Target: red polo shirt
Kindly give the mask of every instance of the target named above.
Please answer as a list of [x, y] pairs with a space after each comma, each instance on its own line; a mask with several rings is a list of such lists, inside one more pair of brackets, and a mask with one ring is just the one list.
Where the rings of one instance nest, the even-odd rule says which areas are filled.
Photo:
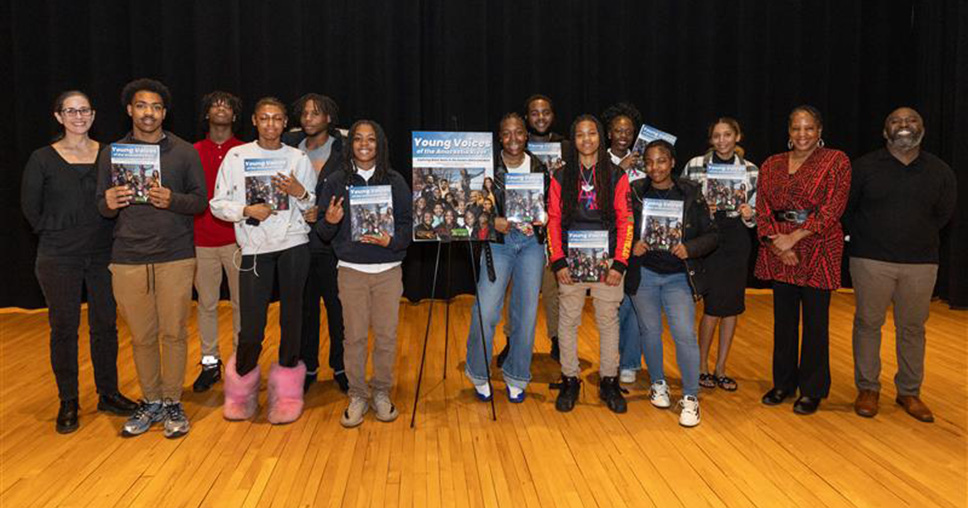
[[[234, 225], [216, 218], [212, 214], [208, 206], [204, 212], [194, 217], [194, 237], [195, 245], [201, 247], [219, 247], [235, 243]], [[244, 143], [233, 136], [222, 144], [216, 144], [207, 137], [193, 145], [200, 156], [205, 175], [208, 199], [213, 198], [218, 171], [225, 154], [232, 148], [244, 144]]]

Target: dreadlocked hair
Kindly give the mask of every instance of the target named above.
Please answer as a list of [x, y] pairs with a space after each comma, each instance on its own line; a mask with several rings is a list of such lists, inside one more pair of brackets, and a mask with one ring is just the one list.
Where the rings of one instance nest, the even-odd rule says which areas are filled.
[[621, 102], [608, 107], [602, 114], [602, 121], [607, 129], [611, 128], [613, 121], [623, 116], [628, 118], [633, 123], [633, 129], [636, 129], [634, 136], [638, 134], [637, 129], [642, 125], [642, 120], [641, 113], [633, 104], [626, 102]]
[[593, 114], [583, 114], [575, 119], [570, 128], [571, 149], [568, 154], [563, 154], [567, 159], [565, 166], [560, 170], [561, 178], [561, 186], [562, 220], [564, 224], [570, 224], [578, 202], [580, 171], [580, 155], [577, 149], [576, 134], [578, 125], [583, 122], [594, 122], [599, 136], [599, 144], [595, 166], [594, 184], [596, 192], [596, 201], [600, 212], [605, 223], [610, 225], [615, 219], [615, 214], [613, 202], [612, 164], [604, 143], [600, 142], [605, 132], [601, 123]]
[[208, 120], [209, 110], [212, 106], [219, 103], [223, 103], [229, 107], [233, 112], [234, 118], [232, 124], [232, 129], [233, 133], [239, 131], [242, 108], [242, 102], [240, 98], [233, 94], [220, 90], [216, 90], [205, 95], [201, 100], [201, 105], [199, 115], [199, 126], [203, 135], [207, 133], [209, 129], [209, 124]]
[[356, 172], [354, 161], [353, 146], [353, 141], [360, 127], [364, 125], [368, 125], [372, 127], [376, 135], [376, 141], [377, 149], [375, 170], [372, 179], [374, 182], [383, 183], [388, 182], [389, 165], [389, 154], [388, 141], [383, 129], [377, 122], [371, 120], [363, 119], [353, 123], [348, 132], [347, 141], [350, 145], [349, 149], [343, 149], [343, 170], [346, 174], [347, 178]]
[[310, 102], [314, 104], [316, 109], [325, 115], [330, 117], [328, 132], [332, 135], [338, 135], [339, 132], [336, 126], [339, 120], [338, 116], [339, 108], [336, 102], [330, 97], [316, 93], [307, 93], [295, 101], [291, 106], [290, 116], [294, 124], [298, 124], [306, 104]]

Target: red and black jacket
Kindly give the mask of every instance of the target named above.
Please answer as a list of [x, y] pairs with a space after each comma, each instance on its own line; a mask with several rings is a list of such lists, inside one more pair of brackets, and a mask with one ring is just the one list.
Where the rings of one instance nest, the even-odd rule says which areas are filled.
[[554, 174], [551, 180], [548, 201], [548, 213], [549, 217], [547, 236], [547, 241], [550, 254], [551, 267], [554, 272], [567, 267], [567, 231], [572, 230], [607, 230], [609, 234], [609, 255], [614, 259], [611, 268], [623, 274], [626, 270], [634, 241], [633, 222], [630, 202], [628, 178], [625, 171], [608, 161], [608, 166], [597, 170], [605, 169], [610, 172], [613, 191], [614, 220], [608, 222], [598, 209], [590, 209], [580, 204], [576, 207], [569, 221], [565, 222], [562, 215], [561, 188], [561, 173]]

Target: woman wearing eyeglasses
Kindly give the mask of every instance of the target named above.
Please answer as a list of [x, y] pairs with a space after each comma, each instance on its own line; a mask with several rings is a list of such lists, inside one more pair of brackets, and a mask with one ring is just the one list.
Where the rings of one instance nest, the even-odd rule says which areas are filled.
[[137, 404], [121, 395], [118, 390], [116, 361], [118, 350], [115, 303], [108, 266], [112, 243], [113, 221], [102, 217], [95, 206], [96, 175], [95, 162], [101, 145], [88, 135], [96, 115], [89, 98], [81, 91], [66, 91], [56, 98], [52, 113], [62, 130], [54, 142], [35, 151], [27, 162], [22, 181], [21, 205], [25, 217], [39, 237], [35, 272], [46, 299], [50, 329], [50, 358], [58, 388], [60, 407], [56, 421], [56, 432], [69, 433], [78, 429], [78, 330], [81, 314], [82, 287], [86, 285], [91, 355], [97, 392], [99, 396], [98, 410], [127, 416], [137, 408]]

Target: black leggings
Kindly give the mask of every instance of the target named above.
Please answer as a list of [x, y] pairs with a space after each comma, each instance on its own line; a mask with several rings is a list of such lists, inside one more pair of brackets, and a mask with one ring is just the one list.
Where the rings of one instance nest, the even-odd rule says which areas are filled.
[[[830, 291], [777, 282], [773, 282], [774, 313], [774, 337], [773, 370], [774, 387], [791, 392], [798, 388], [801, 396], [824, 398], [829, 394], [831, 380], [829, 362], [829, 315]], [[803, 329], [802, 348], [800, 344], [799, 329], [801, 318], [801, 308]]]
[[[240, 296], [241, 328], [236, 360], [236, 371], [241, 377], [257, 367], [266, 325], [268, 306], [270, 302], [274, 283], [278, 271], [280, 306], [280, 322], [281, 336], [279, 348], [279, 363], [284, 367], [293, 367], [298, 364], [302, 323], [302, 301], [305, 282], [309, 271], [310, 255], [307, 243], [286, 250], [263, 254], [243, 256], [240, 277]], [[258, 275], [252, 269], [255, 265]]]

